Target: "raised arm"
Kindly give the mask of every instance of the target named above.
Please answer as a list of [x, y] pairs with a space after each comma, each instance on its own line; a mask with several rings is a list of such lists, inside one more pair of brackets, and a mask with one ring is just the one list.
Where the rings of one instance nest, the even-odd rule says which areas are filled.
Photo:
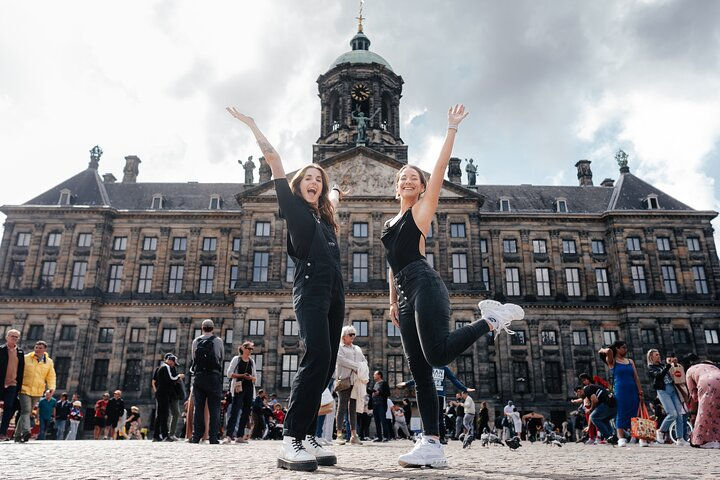
[[459, 125], [468, 114], [465, 110], [464, 105], [456, 105], [448, 110], [448, 125], [445, 139], [438, 158], [429, 179], [425, 193], [418, 203], [413, 208], [413, 215], [422, 232], [426, 232], [433, 217], [435, 215], [444, 178], [452, 152]]
[[274, 179], [285, 178], [285, 173], [280, 156], [257, 126], [253, 118], [245, 115], [240, 112], [234, 107], [226, 107], [226, 110], [234, 117], [248, 126], [254, 135], [259, 146], [267, 162], [271, 169], [272, 173]]
[[342, 190], [337, 184], [334, 184], [328, 195], [331, 204], [332, 204], [334, 211], [337, 211], [338, 206], [340, 200], [351, 193], [351, 188], [347, 188], [346, 190]]

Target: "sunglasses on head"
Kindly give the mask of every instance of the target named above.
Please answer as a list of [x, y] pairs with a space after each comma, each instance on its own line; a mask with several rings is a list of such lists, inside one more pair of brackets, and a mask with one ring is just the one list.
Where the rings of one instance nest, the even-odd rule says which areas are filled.
[[356, 335], [355, 333], [349, 333], [348, 336], [353, 337], [357, 336]]

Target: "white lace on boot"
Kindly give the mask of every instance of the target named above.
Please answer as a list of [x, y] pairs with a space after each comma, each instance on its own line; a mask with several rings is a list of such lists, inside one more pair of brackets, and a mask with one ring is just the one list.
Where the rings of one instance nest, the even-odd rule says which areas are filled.
[[284, 468], [289, 470], [312, 471], [317, 470], [318, 463], [314, 455], [310, 454], [303, 445], [304, 441], [300, 439], [288, 436], [284, 436], [280, 453], [278, 457], [277, 464], [278, 468]]
[[445, 457], [442, 445], [439, 441], [431, 438], [424, 435], [420, 435], [413, 448], [409, 453], [402, 455], [398, 458], [399, 465], [403, 467], [431, 467], [438, 468], [447, 467], [448, 463]]
[[331, 466], [337, 464], [337, 457], [331, 452], [327, 450], [321, 445], [318, 442], [315, 436], [308, 435], [302, 443], [306, 451], [315, 457], [318, 465], [325, 466]]
[[512, 321], [524, 319], [524, 311], [520, 306], [510, 303], [503, 304], [494, 300], [482, 300], [478, 305], [481, 312], [481, 317], [489, 322], [498, 333], [503, 330], [508, 334], [513, 335], [516, 333], [508, 328]]

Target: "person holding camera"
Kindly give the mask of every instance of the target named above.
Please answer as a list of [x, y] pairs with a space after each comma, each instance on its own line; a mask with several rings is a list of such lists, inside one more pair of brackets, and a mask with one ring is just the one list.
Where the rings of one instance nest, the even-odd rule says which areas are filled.
[[[238, 349], [239, 355], [234, 356], [227, 369], [227, 377], [231, 379], [230, 390], [232, 398], [231, 414], [227, 426], [227, 434], [223, 442], [247, 443], [247, 435], [245, 431], [250, 415], [250, 409], [255, 393], [256, 371], [254, 362], [251, 356], [254, 346], [253, 341], [245, 341]], [[238, 425], [238, 416], [240, 420]]]
[[650, 349], [647, 353], [647, 369], [648, 375], [651, 379], [657, 395], [666, 413], [666, 415], [656, 432], [656, 441], [661, 444], [665, 443], [666, 434], [669, 432], [672, 423], [676, 421], [677, 441], [678, 445], [687, 444], [684, 439], [686, 422], [685, 417], [686, 411], [682, 401], [679, 396], [672, 378], [669, 373], [670, 369], [675, 365], [679, 365], [676, 357], [667, 357], [665, 365], [662, 364], [660, 354], [657, 349]]

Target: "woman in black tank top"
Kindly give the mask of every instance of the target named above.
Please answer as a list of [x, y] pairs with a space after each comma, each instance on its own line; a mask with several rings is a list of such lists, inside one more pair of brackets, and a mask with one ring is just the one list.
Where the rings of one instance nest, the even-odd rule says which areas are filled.
[[437, 209], [444, 176], [448, 165], [458, 127], [467, 114], [462, 104], [449, 109], [447, 135], [429, 181], [425, 180], [423, 173], [416, 167], [408, 165], [400, 169], [396, 176], [396, 195], [400, 202], [400, 210], [397, 216], [387, 222], [381, 236], [391, 270], [389, 299], [391, 320], [400, 329], [403, 346], [416, 386], [417, 401], [423, 425], [422, 438], [417, 441], [412, 451], [399, 457], [400, 466], [447, 466], [439, 436], [439, 404], [432, 373], [433, 367], [442, 368], [450, 363], [478, 339], [491, 330], [506, 329], [511, 320], [522, 318], [522, 308], [509, 305], [491, 305], [506, 310], [500, 315], [485, 315], [486, 311], [481, 302], [482, 319], [451, 332], [449, 328], [450, 320], [450, 306], [448, 292], [440, 276], [425, 260], [425, 238]]

